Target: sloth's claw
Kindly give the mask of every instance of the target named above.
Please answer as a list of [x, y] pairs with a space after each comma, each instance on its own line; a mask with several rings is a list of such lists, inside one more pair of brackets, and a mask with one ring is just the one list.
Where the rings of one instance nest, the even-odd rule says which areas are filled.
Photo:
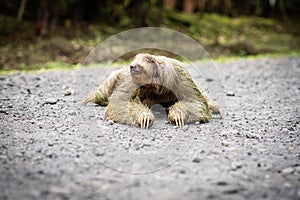
[[170, 112], [169, 117], [170, 121], [174, 122], [176, 126], [176, 127], [180, 127], [180, 128], [184, 126], [185, 117], [185, 113], [180, 110], [172, 110], [174, 111]]
[[139, 119], [139, 124], [142, 130], [143, 129], [148, 129], [153, 123], [154, 119], [152, 114], [150, 113], [145, 112], [143, 113], [142, 113]]
[[82, 105], [85, 105], [90, 102], [95, 102], [95, 93], [93, 92], [91, 93], [83, 100]]
[[175, 115], [175, 123], [177, 127], [183, 127], [184, 125], [184, 119], [180, 116], [182, 115]]

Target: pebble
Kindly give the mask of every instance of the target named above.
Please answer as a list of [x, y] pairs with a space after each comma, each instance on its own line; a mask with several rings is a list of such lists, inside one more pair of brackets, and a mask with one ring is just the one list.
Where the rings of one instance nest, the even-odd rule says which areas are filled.
[[295, 170], [291, 167], [287, 167], [289, 168], [286, 168], [282, 170], [281, 171], [282, 174], [292, 174], [294, 171]]
[[48, 146], [53, 146], [54, 143], [52, 142], [48, 142]]
[[199, 163], [201, 161], [200, 158], [197, 157], [193, 159], [192, 162], [197, 163]]
[[105, 152], [101, 150], [97, 150], [95, 154], [97, 156], [104, 156], [105, 154]]
[[52, 105], [57, 103], [58, 101], [58, 99], [54, 98], [47, 98], [44, 102], [44, 104], [51, 104]]
[[228, 185], [228, 182], [224, 181], [220, 181], [216, 182], [216, 185], [220, 186], [224, 186]]
[[224, 140], [222, 140], [221, 143], [222, 146], [228, 147], [229, 145], [228, 141]]
[[70, 96], [72, 94], [72, 90], [70, 89], [66, 89], [63, 94], [65, 95], [63, 96]]
[[235, 194], [239, 193], [239, 189], [237, 188], [232, 188], [234, 189], [229, 189], [222, 192], [225, 194]]
[[70, 116], [76, 116], [76, 112], [74, 111], [72, 111], [67, 114]]
[[141, 182], [139, 180], [135, 180], [132, 185], [133, 187], [137, 187], [141, 186]]
[[70, 190], [66, 188], [54, 186], [50, 186], [52, 187], [50, 188], [51, 192], [58, 195], [62, 197], [66, 197], [69, 193], [70, 195]]
[[241, 168], [242, 167], [241, 163], [237, 162], [232, 162], [231, 165], [231, 170], [236, 170]]
[[259, 136], [255, 134], [251, 133], [246, 133], [246, 137], [252, 139], [259, 139]]
[[286, 188], [288, 188], [292, 187], [291, 183], [287, 182], [284, 182], [283, 186]]
[[188, 131], [189, 127], [188, 125], [184, 125], [182, 129], [184, 131]]
[[231, 133], [234, 135], [240, 135], [240, 132], [236, 129], [234, 129], [234, 131], [233, 129]]
[[0, 113], [8, 114], [7, 109], [0, 109]]
[[228, 91], [226, 94], [226, 96], [235, 96], [235, 93], [232, 91]]
[[108, 125], [113, 125], [114, 123], [114, 121], [112, 120], [108, 120]]
[[196, 120], [195, 125], [199, 125], [200, 123], [201, 122], [197, 121]]

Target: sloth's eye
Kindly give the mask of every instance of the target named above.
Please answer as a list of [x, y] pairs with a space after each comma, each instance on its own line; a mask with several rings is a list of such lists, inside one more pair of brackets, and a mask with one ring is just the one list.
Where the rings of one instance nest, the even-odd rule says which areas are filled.
[[136, 67], [134, 65], [130, 65], [130, 69], [135, 69]]
[[136, 69], [141, 70], [145, 69], [144, 68], [144, 67], [140, 65], [136, 65]]

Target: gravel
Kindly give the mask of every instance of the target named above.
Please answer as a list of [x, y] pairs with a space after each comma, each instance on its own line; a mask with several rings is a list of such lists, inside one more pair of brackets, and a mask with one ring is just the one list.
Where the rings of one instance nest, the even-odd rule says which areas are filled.
[[[222, 76], [222, 80], [213, 74], [216, 70], [208, 63], [196, 65], [205, 77], [194, 77], [222, 107], [224, 119], [214, 116], [212, 122], [206, 124], [196, 123], [187, 125], [180, 129], [168, 122], [164, 109], [157, 105], [153, 110], [156, 120], [150, 130], [140, 130], [139, 128], [103, 120], [105, 108], [93, 105], [81, 106], [81, 100], [111, 73], [112, 69], [96, 68], [86, 68], [78, 71], [65, 70], [7, 75], [0, 75], [0, 114], [1, 118], [0, 143], [0, 199], [300, 199], [300, 193], [300, 103], [300, 57], [283, 58], [247, 59], [217, 64]], [[191, 72], [196, 69], [190, 67]]]

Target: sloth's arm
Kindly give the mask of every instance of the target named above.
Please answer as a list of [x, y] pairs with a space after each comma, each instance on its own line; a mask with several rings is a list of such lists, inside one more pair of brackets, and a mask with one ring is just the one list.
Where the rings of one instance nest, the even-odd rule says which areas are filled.
[[181, 68], [177, 68], [177, 74], [178, 80], [176, 81], [175, 90], [176, 95], [178, 98], [178, 102], [177, 102], [169, 108], [168, 118], [178, 126], [182, 126], [186, 123], [191, 123], [196, 121], [205, 122], [210, 122], [212, 113], [208, 104], [208, 100], [192, 79], [188, 72]]
[[106, 106], [108, 103], [108, 99], [111, 95], [112, 93], [115, 89], [118, 84], [118, 83], [123, 76], [124, 72], [123, 68], [114, 72], [101, 84], [99, 86], [97, 90], [92, 92], [84, 99], [82, 104], [85, 105], [90, 102], [93, 102], [102, 106]]

